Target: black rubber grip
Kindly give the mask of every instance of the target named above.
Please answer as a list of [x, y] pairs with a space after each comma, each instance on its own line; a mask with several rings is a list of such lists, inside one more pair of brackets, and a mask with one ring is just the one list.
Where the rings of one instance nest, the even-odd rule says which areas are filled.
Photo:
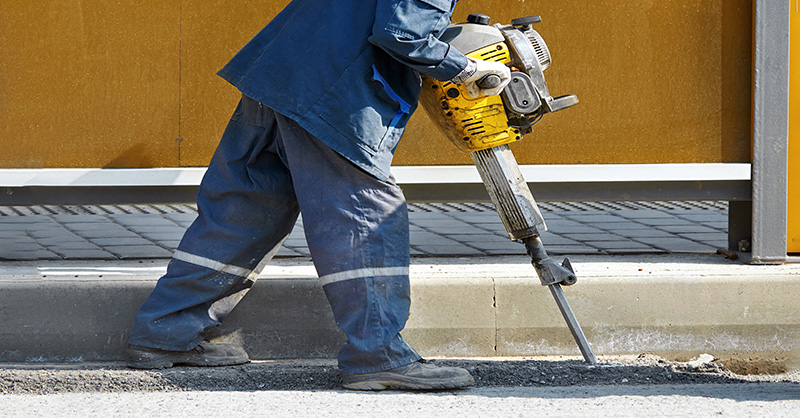
[[540, 16], [526, 16], [528, 17], [524, 17], [513, 19], [512, 21], [512, 25], [515, 26], [523, 26], [530, 25], [542, 22], [542, 20]]
[[482, 89], [491, 89], [500, 86], [502, 81], [499, 75], [494, 74], [490, 74], [485, 76], [477, 82], [477, 86]]

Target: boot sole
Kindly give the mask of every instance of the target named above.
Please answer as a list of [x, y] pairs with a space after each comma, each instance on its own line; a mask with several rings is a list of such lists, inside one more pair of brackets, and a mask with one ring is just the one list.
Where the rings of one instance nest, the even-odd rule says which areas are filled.
[[343, 380], [343, 388], [350, 390], [369, 391], [379, 391], [389, 389], [414, 390], [437, 390], [462, 389], [474, 385], [474, 379], [470, 376], [466, 376], [443, 379], [412, 378], [396, 376], [371, 376], [362, 380], [356, 379], [349, 382], [347, 376]]
[[212, 358], [201, 356], [190, 357], [182, 356], [160, 355], [145, 359], [128, 359], [126, 365], [131, 368], [140, 369], [163, 369], [178, 366], [214, 367], [244, 364], [250, 362], [249, 358], [245, 357], [236, 357]]

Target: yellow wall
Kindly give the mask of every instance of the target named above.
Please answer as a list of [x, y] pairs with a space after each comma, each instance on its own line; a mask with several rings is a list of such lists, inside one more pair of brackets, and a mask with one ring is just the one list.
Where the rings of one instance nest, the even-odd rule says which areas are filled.
[[[239, 94], [213, 74], [289, 0], [239, 0], [235, 7], [223, 0], [193, 2], [178, 0], [55, 0], [47, 2], [1, 0], [0, 11], [0, 115], [0, 167], [110, 167], [203, 166], [208, 161]], [[518, 0], [461, 0], [453, 21], [463, 21], [469, 12], [489, 13], [496, 22], [509, 22], [513, 17], [540, 14], [545, 22], [537, 26], [550, 47], [555, 61], [546, 74], [553, 95], [578, 93], [581, 105], [544, 119], [533, 134], [513, 147], [521, 163], [574, 163], [749, 162], [752, 0], [607, 0], [603, 1], [565, 0], [542, 2]], [[459, 153], [436, 132], [422, 110], [415, 115], [397, 153], [395, 164], [471, 164], [468, 156]]]
[[789, 197], [788, 220], [788, 253], [800, 253], [800, 11], [794, 7], [791, 13], [790, 44], [790, 96], [789, 143], [789, 178], [788, 193]]
[[177, 165], [178, 104], [180, 52], [177, 34], [180, 10], [176, 1], [146, 0], [109, 2], [102, 0], [55, 0], [46, 2], [23, 0], [1, 0], [0, 5], [0, 140], [2, 144], [0, 167], [131, 167], [159, 165]]

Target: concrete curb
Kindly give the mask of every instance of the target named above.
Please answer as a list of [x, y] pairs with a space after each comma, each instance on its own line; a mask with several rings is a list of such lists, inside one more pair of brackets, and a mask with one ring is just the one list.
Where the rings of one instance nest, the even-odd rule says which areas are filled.
[[[797, 296], [800, 292], [800, 266], [751, 266], [729, 261], [719, 256], [698, 254], [666, 255], [580, 256], [571, 259], [579, 276], [579, 283], [564, 290], [597, 355], [654, 353], [671, 357], [709, 352], [717, 356], [744, 354], [775, 358], [788, 363], [796, 362], [800, 336], [800, 312], [797, 308]], [[404, 337], [425, 357], [465, 357], [556, 355], [580, 355], [548, 291], [540, 286], [526, 256], [462, 258], [418, 258], [412, 263], [412, 312]], [[132, 317], [166, 267], [166, 260], [149, 261], [0, 263], [0, 362], [54, 362], [120, 360]], [[220, 338], [241, 341], [253, 358], [333, 358], [345, 339], [335, 325], [310, 259], [276, 259], [218, 332]]]

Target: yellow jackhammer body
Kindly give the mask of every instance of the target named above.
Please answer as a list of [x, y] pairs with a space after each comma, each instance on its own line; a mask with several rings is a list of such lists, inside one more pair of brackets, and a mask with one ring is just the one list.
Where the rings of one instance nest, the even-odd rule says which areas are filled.
[[[543, 286], [548, 286], [586, 362], [593, 364], [597, 363], [591, 348], [566, 299], [561, 285], [572, 285], [578, 280], [567, 258], [561, 266], [548, 256], [539, 235], [546, 230], [545, 221], [508, 145], [522, 139], [545, 114], [564, 109], [579, 103], [575, 94], [551, 98], [542, 72], [551, 64], [550, 52], [541, 36], [530, 26], [541, 21], [537, 15], [513, 20], [511, 25], [490, 25], [490, 17], [473, 13], [465, 23], [451, 25], [440, 38], [469, 57], [506, 64], [511, 68], [511, 82], [499, 96], [481, 96], [474, 98], [469, 95], [464, 85], [438, 81], [428, 77], [423, 77], [422, 105], [446, 137], [459, 149], [470, 154], [510, 238], [523, 243]], [[478, 82], [490, 85], [494, 80], [485, 79]]]

